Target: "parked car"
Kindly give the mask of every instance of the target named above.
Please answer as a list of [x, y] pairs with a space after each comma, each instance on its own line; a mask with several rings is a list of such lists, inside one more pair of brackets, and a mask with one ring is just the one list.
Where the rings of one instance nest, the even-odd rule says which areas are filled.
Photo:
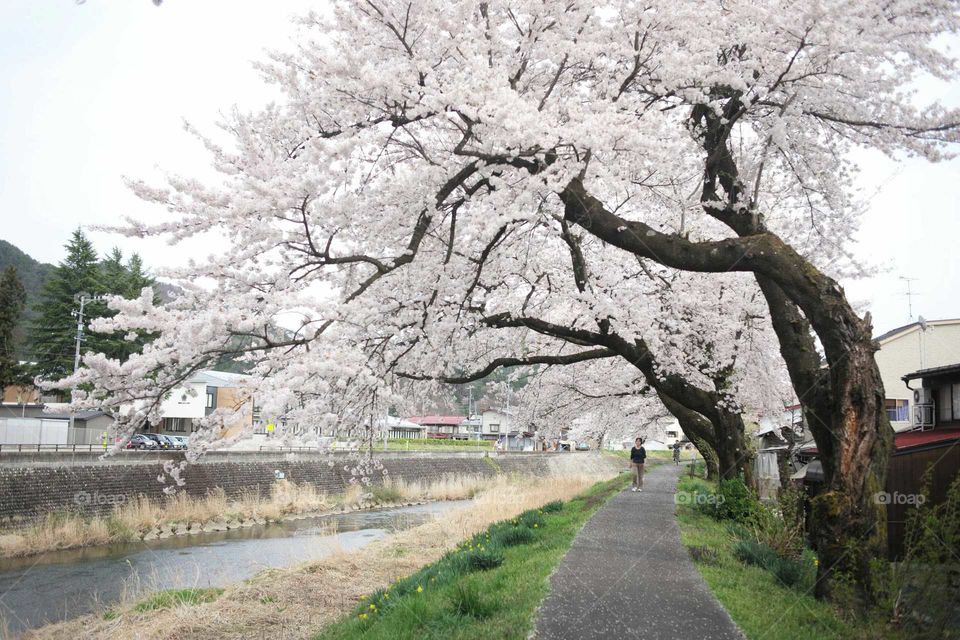
[[176, 449], [181, 450], [186, 450], [188, 447], [188, 441], [187, 437], [183, 436], [166, 436], [173, 441]]
[[161, 449], [174, 449], [175, 447], [172, 440], [170, 440], [167, 436], [159, 434], [148, 433], [142, 435], [151, 440]]
[[584, 442], [579, 442], [576, 446], [576, 450], [579, 451], [588, 451], [590, 448], [588, 443]]
[[126, 449], [158, 449], [159, 447], [157, 442], [143, 434], [135, 434], [126, 444]]

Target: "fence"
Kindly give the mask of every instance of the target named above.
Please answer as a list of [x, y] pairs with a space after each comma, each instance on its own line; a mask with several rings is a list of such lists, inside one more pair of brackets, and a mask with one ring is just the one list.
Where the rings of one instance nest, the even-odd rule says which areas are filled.
[[68, 421], [60, 419], [30, 418], [0, 418], [0, 446], [25, 445], [41, 446], [48, 445], [65, 445], [68, 441]]

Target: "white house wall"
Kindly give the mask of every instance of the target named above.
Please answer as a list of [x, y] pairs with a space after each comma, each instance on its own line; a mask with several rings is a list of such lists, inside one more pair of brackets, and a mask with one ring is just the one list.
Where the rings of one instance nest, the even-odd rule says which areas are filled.
[[[913, 327], [882, 342], [880, 350], [876, 354], [876, 359], [883, 382], [887, 399], [910, 400], [910, 416], [913, 412], [912, 394], [900, 377], [921, 369], [950, 365], [960, 362], [960, 321], [931, 321], [926, 331], [921, 332], [919, 327]], [[909, 422], [898, 421], [891, 423], [896, 431], [909, 427]], [[912, 385], [915, 389], [920, 383], [915, 380]]]
[[164, 400], [161, 406], [161, 413], [164, 418], [189, 418], [198, 419], [204, 417], [206, 405], [206, 382], [201, 382], [188, 383], [172, 391], [168, 397]]

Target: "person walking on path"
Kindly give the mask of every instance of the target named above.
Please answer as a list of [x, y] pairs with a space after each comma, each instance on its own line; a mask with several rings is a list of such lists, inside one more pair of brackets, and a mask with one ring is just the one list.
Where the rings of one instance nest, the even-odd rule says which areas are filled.
[[632, 492], [642, 491], [643, 484], [644, 464], [645, 464], [646, 452], [643, 446], [643, 438], [637, 437], [635, 441], [635, 445], [631, 450], [630, 455], [631, 465], [633, 473], [633, 485]]
[[673, 460], [675, 465], [679, 465], [680, 461], [680, 456], [681, 450], [679, 442], [674, 444], [673, 449]]

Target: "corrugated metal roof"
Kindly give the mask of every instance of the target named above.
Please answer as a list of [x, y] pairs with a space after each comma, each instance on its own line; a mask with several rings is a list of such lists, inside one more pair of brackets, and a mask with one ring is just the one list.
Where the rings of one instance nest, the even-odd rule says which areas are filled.
[[428, 416], [412, 416], [406, 419], [420, 425], [436, 425], [457, 426], [468, 419], [464, 416], [448, 416], [430, 415]]

